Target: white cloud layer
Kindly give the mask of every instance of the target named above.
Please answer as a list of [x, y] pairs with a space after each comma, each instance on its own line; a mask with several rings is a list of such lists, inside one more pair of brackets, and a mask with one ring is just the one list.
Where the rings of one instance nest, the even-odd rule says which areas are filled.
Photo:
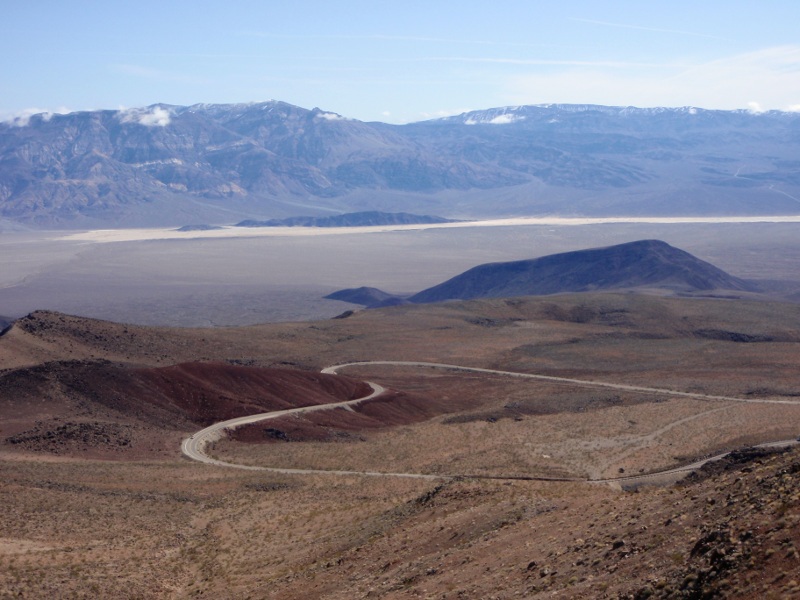
[[493, 118], [488, 122], [491, 124], [509, 124], [519, 120], [524, 119], [524, 117], [519, 117], [513, 114], [504, 114]]
[[470, 118], [464, 121], [464, 124], [468, 125], [487, 124], [501, 125], [510, 124], [520, 120], [524, 120], [525, 116], [521, 116], [511, 113], [506, 113], [494, 117], [488, 121], [482, 120], [477, 120]]
[[149, 127], [157, 126], [162, 127], [169, 125], [171, 121], [171, 113], [166, 108], [156, 106], [151, 108], [135, 108], [120, 111], [119, 118], [122, 123], [135, 123]]
[[316, 115], [316, 118], [320, 118], [326, 120], [333, 121], [348, 120], [342, 116], [335, 113], [321, 112]]
[[24, 127], [28, 125], [33, 116], [40, 115], [44, 121], [49, 121], [55, 114], [67, 114], [73, 111], [64, 107], [61, 107], [51, 111], [47, 109], [35, 108], [29, 108], [6, 114], [0, 113], [0, 122], [6, 122], [14, 126], [20, 127]]

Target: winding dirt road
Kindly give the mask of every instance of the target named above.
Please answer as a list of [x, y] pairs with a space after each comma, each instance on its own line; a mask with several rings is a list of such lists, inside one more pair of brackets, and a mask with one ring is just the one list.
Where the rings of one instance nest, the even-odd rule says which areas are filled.
[[608, 388], [626, 391], [657, 394], [696, 399], [749, 403], [780, 404], [796, 404], [800, 405], [800, 401], [769, 399], [751, 399], [678, 391], [660, 388], [654, 388], [588, 380], [498, 370], [428, 362], [404, 361], [365, 361], [361, 362], [344, 363], [325, 368], [321, 373], [336, 374], [340, 369], [357, 366], [383, 365], [390, 366], [402, 366], [441, 369], [455, 371], [480, 373], [569, 384], [578, 386]]
[[[376, 397], [385, 392], [384, 387], [371, 382], [367, 382], [373, 390], [369, 395], [353, 400], [281, 410], [240, 417], [213, 424], [197, 432], [182, 442], [182, 453], [189, 458], [203, 463], [235, 468], [253, 470], [262, 470], [266, 468], [234, 464], [211, 458], [206, 452], [206, 446], [224, 437], [226, 431], [235, 429], [244, 425], [296, 414], [304, 414], [324, 410], [329, 410], [339, 408], [350, 409], [360, 403]], [[316, 471], [288, 469], [270, 469], [266, 470], [291, 473], [310, 473]], [[345, 471], [319, 471], [326, 473], [350, 474]], [[404, 474], [392, 474], [398, 476], [404, 476]]]
[[[368, 382], [373, 392], [361, 398], [341, 402], [288, 409], [241, 417], [214, 424], [199, 431], [182, 442], [182, 453], [190, 459], [218, 466], [249, 470], [296, 474], [356, 475], [442, 480], [466, 477], [499, 480], [567, 481], [594, 483], [622, 483], [635, 484], [659, 477], [684, 474], [698, 469], [707, 463], [725, 458], [730, 452], [720, 453], [683, 466], [642, 474], [601, 479], [522, 476], [452, 475], [334, 470], [296, 469], [242, 465], [218, 460], [205, 453], [207, 445], [224, 437], [226, 431], [247, 424], [298, 414], [341, 408], [352, 410], [353, 406], [379, 396], [386, 390], [374, 382]], [[461, 372], [470, 372], [562, 383], [587, 387], [596, 387], [704, 400], [760, 404], [787, 404], [800, 406], [800, 401], [769, 399], [751, 399], [677, 391], [673, 390], [560, 377], [438, 363], [410, 361], [363, 361], [334, 365], [321, 370], [325, 374], [335, 374], [344, 368], [377, 365], [440, 369]], [[763, 448], [789, 446], [798, 443], [796, 439], [762, 444], [756, 447]], [[667, 427], [674, 427], [689, 419], [684, 419]]]

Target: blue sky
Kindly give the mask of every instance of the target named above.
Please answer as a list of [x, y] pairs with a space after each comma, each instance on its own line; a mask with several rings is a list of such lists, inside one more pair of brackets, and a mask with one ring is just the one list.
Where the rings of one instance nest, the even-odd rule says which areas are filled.
[[308, 108], [317, 107], [363, 121], [409, 122], [476, 109], [519, 104], [586, 103], [617, 105], [800, 110], [800, 3], [796, 0], [660, 2], [582, 1], [349, 1], [179, 1], [99, 2], [60, 0], [1, 0], [0, 13], [0, 120], [32, 112], [138, 107], [160, 102], [179, 105], [280, 100]]

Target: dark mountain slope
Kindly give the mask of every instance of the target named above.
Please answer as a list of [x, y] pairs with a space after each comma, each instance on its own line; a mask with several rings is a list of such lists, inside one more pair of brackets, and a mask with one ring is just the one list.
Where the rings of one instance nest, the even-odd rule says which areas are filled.
[[413, 303], [437, 302], [447, 300], [551, 294], [565, 292], [581, 292], [597, 290], [637, 288], [661, 288], [676, 291], [694, 291], [719, 289], [753, 291], [753, 286], [683, 251], [657, 240], [644, 240], [609, 247], [558, 254], [531, 260], [486, 264], [475, 267], [441, 284], [422, 291], [408, 299]]

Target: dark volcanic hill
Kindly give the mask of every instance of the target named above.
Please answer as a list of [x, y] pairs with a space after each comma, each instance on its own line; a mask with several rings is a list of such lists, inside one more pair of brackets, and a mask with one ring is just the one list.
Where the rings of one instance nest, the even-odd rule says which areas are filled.
[[68, 227], [152, 225], [177, 226], [188, 222], [229, 223], [244, 219], [281, 218], [297, 214], [298, 206], [323, 213], [382, 210], [444, 215], [461, 218], [541, 214], [623, 215], [709, 215], [798, 214], [800, 191], [800, 114], [775, 111], [759, 113], [678, 108], [645, 109], [583, 105], [520, 106], [472, 112], [460, 116], [405, 125], [361, 122], [315, 108], [311, 110], [273, 101], [255, 104], [175, 106], [157, 105], [139, 109], [80, 112], [63, 115], [41, 115], [0, 125], [0, 219], [2, 223]]
[[370, 307], [377, 307], [399, 299], [395, 296], [374, 287], [360, 287], [358, 288], [345, 289], [337, 291], [325, 296], [326, 299], [337, 300]]
[[685, 292], [721, 289], [730, 290], [755, 291], [752, 285], [662, 241], [644, 240], [609, 247], [558, 254], [530, 260], [486, 264], [475, 267], [447, 281], [411, 296], [409, 300], [416, 303], [438, 302], [446, 300], [554, 294], [554, 293], [637, 288], [657, 288]]
[[353, 227], [391, 225], [437, 224], [454, 222], [453, 220], [435, 216], [425, 215], [418, 215], [407, 213], [390, 213], [378, 211], [364, 211], [332, 216], [320, 217], [306, 216], [290, 217], [283, 219], [272, 219], [265, 221], [245, 220], [235, 225], [241, 227]]

